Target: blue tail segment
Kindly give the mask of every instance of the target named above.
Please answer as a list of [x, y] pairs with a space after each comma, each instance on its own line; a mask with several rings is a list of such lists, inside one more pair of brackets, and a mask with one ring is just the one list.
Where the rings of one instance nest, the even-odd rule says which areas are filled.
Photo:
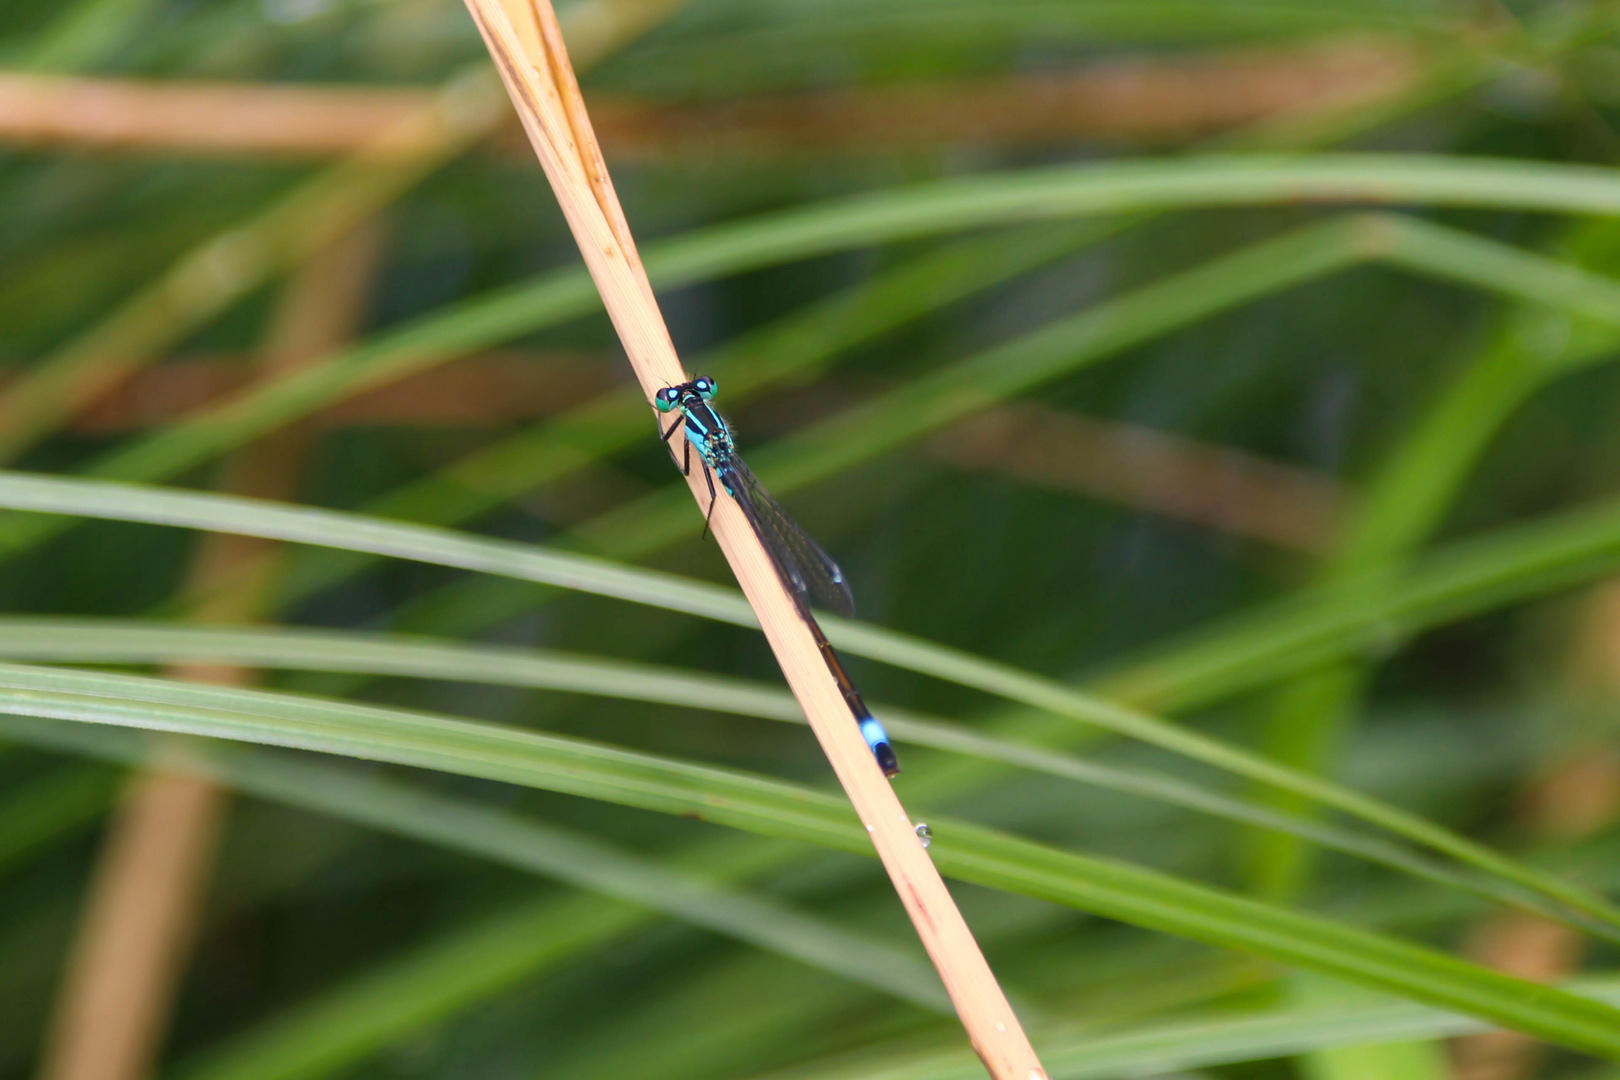
[[891, 746], [887, 733], [880, 722], [869, 714], [859, 721], [860, 730], [885, 775], [892, 778], [900, 772], [897, 757]]

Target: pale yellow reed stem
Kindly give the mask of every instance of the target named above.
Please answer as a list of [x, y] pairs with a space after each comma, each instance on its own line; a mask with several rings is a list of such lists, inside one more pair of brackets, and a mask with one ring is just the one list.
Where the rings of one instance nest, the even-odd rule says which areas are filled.
[[[713, 515], [713, 532], [760, 622], [789, 684], [868, 833], [952, 999], [974, 1047], [995, 1080], [1043, 1080], [1045, 1072], [894, 791], [877, 766], [792, 599], [787, 594], [766, 553], [736, 504], [722, 497]], [[658, 389], [686, 381], [600, 154], [548, 0], [466, 0], [555, 192], [649, 402], [649, 436], [653, 433], [651, 398]], [[708, 504], [707, 488], [697, 470], [689, 479], [700, 505]]]

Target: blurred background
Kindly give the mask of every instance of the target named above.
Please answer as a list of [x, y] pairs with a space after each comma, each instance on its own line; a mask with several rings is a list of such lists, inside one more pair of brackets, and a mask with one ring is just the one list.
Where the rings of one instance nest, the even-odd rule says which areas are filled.
[[[1620, 235], [1605, 218], [1550, 213], [1509, 170], [1491, 174], [1489, 198], [1401, 197], [1402, 160], [1520, 159], [1577, 184], [1620, 159], [1620, 6], [1595, 0], [576, 0], [558, 9], [604, 153], [688, 371], [713, 375], [754, 469], [846, 569], [862, 620], [1117, 698], [1397, 805], [1568, 880], [1613, 890], [1620, 773], [1615, 718], [1620, 615], [1612, 542], [1559, 570], [1502, 555], [1492, 582], [1447, 607], [1377, 575], [1578, 515], [1615, 491], [1620, 447]], [[0, 458], [22, 470], [174, 485], [466, 529], [730, 583], [669, 460], [466, 10], [454, 0], [65, 0], [0, 9]], [[784, 1075], [974, 1075], [955, 1022], [920, 1003], [582, 881], [604, 865], [706, 875], [914, 963], [920, 953], [889, 884], [871, 860], [600, 801], [431, 771], [285, 753], [236, 758], [237, 781], [140, 765], [154, 743], [126, 729], [6, 719], [0, 756], [0, 1076], [54, 1080], [632, 1076], [646, 1080]], [[630, 680], [717, 675], [779, 689], [773, 657], [752, 629], [445, 568], [140, 524], [10, 517], [0, 523], [0, 656], [318, 695], [506, 724], [837, 790], [809, 732], [725, 705], [626, 700]], [[898, 736], [901, 796], [916, 817], [957, 817], [1433, 946], [1538, 982], [1613, 966], [1615, 941], [1301, 834], [1330, 822], [1307, 802], [1072, 723], [1057, 737], [994, 695], [850, 655], [849, 667], [880, 714], [941, 719], [1083, 756], [1093, 771], [992, 766]], [[1037, 1040], [1163, 1031], [1181, 1056], [1127, 1055], [1053, 1076], [1577, 1077], [1613, 1075], [1590, 1059], [1507, 1033], [1457, 1037], [1456, 1026], [1347, 1037], [1333, 1025], [1372, 994], [1277, 963], [1020, 895], [962, 884], [953, 890]], [[571, 689], [349, 658], [224, 655], [228, 624], [425, 637], [623, 662], [610, 671], [575, 665]], [[1367, 152], [1346, 203], [1219, 195], [1219, 158], [1265, 152], [1350, 169], [1343, 152]], [[1025, 212], [1050, 177], [1130, 160], [1185, 194], [1156, 204]], [[472, 812], [514, 815], [561, 846], [553, 871], [481, 852]], [[1226, 1023], [1280, 1015], [1294, 1041], [1232, 1043]], [[1308, 621], [1331, 594], [1354, 626], [1317, 650]], [[1003, 211], [950, 201], [961, 177], [987, 177]], [[1365, 210], [1381, 167], [1404, 205]]]

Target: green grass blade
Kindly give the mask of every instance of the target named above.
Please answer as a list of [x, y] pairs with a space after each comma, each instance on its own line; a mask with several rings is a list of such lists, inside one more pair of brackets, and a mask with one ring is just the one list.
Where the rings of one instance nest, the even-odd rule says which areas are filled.
[[[869, 841], [846, 804], [829, 795], [773, 781], [573, 740], [414, 713], [129, 676], [0, 665], [0, 712], [273, 744], [387, 761], [530, 786], [662, 812], [694, 815], [723, 825], [869, 855]], [[1153, 929], [1242, 950], [1494, 1021], [1570, 1047], [1620, 1058], [1620, 1010], [1492, 972], [1391, 938], [1232, 896], [1142, 869], [1067, 853], [970, 825], [941, 821], [931, 853], [943, 872], [968, 881], [1049, 900]]]
[[[998, 401], [1084, 367], [1210, 315], [1359, 262], [1375, 250], [1357, 219], [1339, 219], [1256, 244], [1108, 301], [933, 372], [887, 394], [803, 430], [749, 458], [769, 489], [780, 493], [822, 479], [941, 428]], [[639, 559], [699, 529], [701, 522], [684, 487], [672, 483], [660, 491], [601, 515], [574, 531], [581, 544], [620, 559]], [[413, 622], [429, 624], [435, 632], [461, 633], [522, 611], [536, 603], [534, 590], [497, 589], [477, 581], [425, 601]]]
[[1416, 561], [1408, 570], [1367, 574], [1302, 590], [1290, 597], [1201, 632], [1196, 638], [1095, 681], [1092, 689], [1108, 697], [1156, 709], [1177, 711], [1209, 704], [1358, 653], [1386, 654], [1417, 632], [1599, 577], [1613, 570], [1615, 545], [1620, 539], [1620, 504], [1608, 503], [1577, 508], [1540, 521], [1498, 529], [1489, 534], [1456, 543]]
[[[757, 625], [751, 611], [736, 593], [668, 575], [504, 541], [483, 540], [441, 529], [388, 523], [343, 513], [280, 505], [257, 500], [86, 480], [0, 473], [0, 506], [184, 526], [384, 554], [573, 588], [748, 626]], [[1336, 784], [1288, 768], [1139, 711], [1075, 691], [1060, 682], [906, 636], [829, 618], [826, 622], [833, 640], [850, 651], [977, 689], [1140, 740], [1339, 809], [1608, 923], [1620, 923], [1620, 916], [1602, 898], [1509, 859], [1416, 816]], [[1567, 563], [1571, 549], [1590, 560], [1594, 540], [1607, 552], [1620, 528], [1610, 515], [1598, 514], [1595, 522], [1577, 522], [1573, 546], [1563, 531], [1553, 555]], [[1499, 575], [1502, 566], [1492, 563], [1485, 571]]]
[[[1025, 231], [956, 243], [905, 263], [687, 362], [691, 370], [716, 378], [724, 387], [728, 408], [791, 380], [804, 379], [827, 366], [839, 353], [931, 312], [993, 287], [1118, 230], [1118, 223], [1093, 222], [1033, 235]], [[389, 518], [449, 525], [466, 520], [542, 484], [557, 482], [588, 464], [632, 446], [648, 435], [645, 399], [637, 387], [628, 387], [595, 397], [365, 505], [362, 511]], [[281, 592], [284, 606], [356, 572], [376, 560], [362, 555], [328, 553], [301, 561]]]
[[[857, 934], [763, 896], [739, 892], [694, 872], [674, 870], [582, 834], [470, 801], [320, 763], [264, 753], [244, 757], [239, 749], [219, 748], [203, 751], [200, 763], [219, 779], [251, 794], [488, 859], [668, 916], [800, 961], [934, 1012], [950, 1015], [950, 1003], [927, 961], [868, 936]], [[135, 763], [147, 757], [152, 749], [134, 732], [70, 730], [34, 737], [57, 748]], [[101, 808], [105, 808], [110, 785], [103, 776]], [[295, 698], [282, 716], [300, 714]]]
[[[1286, 1008], [1236, 1016], [1173, 1022], [1099, 1036], [1056, 1034], [1041, 1042], [1043, 1062], [1053, 1080], [1098, 1080], [1165, 1075], [1232, 1064], [1294, 1056], [1322, 1049], [1452, 1037], [1491, 1029], [1469, 1016], [1403, 1003], [1331, 1008]], [[954, 1047], [860, 1061], [843, 1060], [825, 1069], [808, 1067], [793, 1074], [797, 1080], [978, 1080], [984, 1070], [971, 1056]], [[1612, 979], [1583, 981], [1578, 992], [1620, 1006], [1620, 984]]]
[[[341, 1071], [395, 1041], [581, 954], [649, 927], [653, 909], [592, 894], [520, 903], [450, 932], [183, 1061], [177, 1071], [190, 1080], [289, 1080]], [[590, 888], [599, 884], [569, 861], [556, 865], [547, 837], [557, 831], [506, 811], [302, 758], [214, 743], [192, 763], [206, 762], [210, 775], [240, 792], [355, 822]], [[939, 995], [937, 979], [926, 965], [886, 944], [838, 933], [832, 956], [822, 959], [812, 948], [825, 932], [801, 937], [790, 927], [789, 949], [807, 950], [815, 966], [832, 969], [848, 948], [859, 950], [852, 971], [875, 974], [878, 988], [904, 982], [902, 996], [932, 1009], [929, 993]], [[36, 744], [125, 763], [145, 762], [152, 747], [139, 731], [37, 722], [16, 733]], [[726, 879], [753, 876], [799, 854], [798, 845], [767, 845], [728, 837], [723, 843], [701, 844], [672, 861]], [[718, 909], [701, 913], [705, 924], [726, 918], [724, 898]], [[777, 952], [784, 951], [768, 935], [755, 943]], [[643, 879], [629, 892], [637, 896], [655, 882]], [[671, 871], [653, 867], [656, 878], [668, 878]], [[733, 927], [721, 932], [746, 938]]]
[[[1620, 183], [1605, 169], [1490, 159], [1462, 159], [1419, 155], [1325, 154], [1306, 156], [1270, 155], [1060, 167], [957, 179], [841, 200], [704, 231], [699, 235], [648, 247], [644, 258], [655, 287], [670, 288], [749, 269], [832, 252], [999, 224], [1149, 210], [1305, 201], [1451, 205], [1601, 214], [1620, 213]], [[96, 476], [148, 480], [164, 478], [348, 396], [444, 361], [595, 310], [599, 302], [583, 270], [561, 271], [421, 320], [357, 347], [311, 369], [247, 391], [195, 418], [111, 455], [91, 467]]]
[[501, 117], [500, 103], [482, 67], [453, 76], [441, 90], [445, 132], [431, 151], [381, 164], [362, 151], [304, 180], [244, 220], [201, 243], [97, 323], [25, 371], [0, 400], [0, 459], [14, 460], [91, 401], [160, 356], [187, 335], [372, 215], [491, 130]]
[[[756, 472], [772, 490], [790, 490], [872, 458], [1009, 397], [1215, 314], [1351, 266], [1365, 257], [1356, 220], [1335, 220], [1253, 245], [1103, 303], [931, 373], [750, 455]], [[576, 532], [593, 548], [620, 557], [649, 552], [693, 530], [690, 494], [678, 485], [669, 485], [662, 493], [602, 515]]]
[[[753, 456], [754, 467], [770, 489], [781, 493], [820, 480], [949, 424], [1003, 397], [1011, 396], [1230, 306], [1370, 258], [1382, 258], [1415, 270], [1532, 299], [1564, 296], [1575, 314], [1620, 318], [1620, 287], [1607, 279], [1489, 241], [1387, 215], [1358, 215], [1268, 241], [1181, 273], [954, 364], [848, 412], [805, 429]], [[644, 557], [700, 527], [684, 486], [671, 484], [660, 492], [601, 516], [579, 530], [580, 539], [598, 551], [627, 559]], [[410, 628], [461, 634], [526, 609], [538, 600], [534, 591], [475, 582], [449, 588], [441, 597], [424, 601]]]
[[[1003, 239], [965, 244], [919, 261], [788, 321], [779, 331], [744, 340], [711, 360], [693, 360], [692, 367], [723, 379], [728, 402], [744, 401], [753, 392], [903, 318], [926, 296], [929, 305], [947, 302], [1069, 248], [1096, 231], [1058, 237], [1039, 247]], [[532, 487], [559, 479], [583, 463], [625, 446], [645, 433], [640, 395], [628, 392], [604, 397], [366, 506], [368, 513], [444, 524], [466, 519]], [[1458, 231], [1395, 215], [1367, 214], [1345, 221], [1343, 236], [1330, 236], [1320, 258], [1380, 259], [1422, 273], [1549, 304], [1588, 317], [1620, 322], [1620, 286], [1574, 267]], [[290, 587], [290, 598], [305, 595], [369, 564], [369, 559], [351, 555], [315, 559], [304, 565]], [[632, 523], [638, 539], [690, 524], [678, 491], [644, 512], [664, 518], [664, 528], [648, 532], [649, 521]], [[915, 412], [904, 402], [867, 426], [867, 431], [898, 432]], [[775, 476], [777, 487], [821, 475], [824, 467], [805, 467], [807, 446], [800, 445], [800, 464], [792, 476]], [[806, 444], [821, 439], [841, 447], [847, 446], [847, 424], [829, 433], [807, 432], [801, 438]], [[1159, 290], [1172, 297], [1199, 288], [1200, 279], [1177, 278]], [[1220, 280], [1230, 264], [1220, 263], [1201, 277]], [[1175, 312], [1152, 332], [1163, 332], [1185, 316]], [[1313, 260], [1302, 260], [1293, 271], [1307, 274]], [[1083, 347], [1073, 363], [1094, 357]], [[742, 359], [747, 366], [730, 371]]]
[[[479, 682], [598, 695], [804, 724], [802, 709], [787, 691], [735, 678], [693, 674], [683, 669], [607, 660], [530, 648], [518, 649], [352, 633], [50, 618], [0, 618], [0, 658], [93, 664], [154, 663], [206, 660], [275, 669], [356, 673]], [[1570, 913], [1488, 879], [1468, 878], [1398, 846], [1365, 835], [1269, 810], [1164, 773], [1106, 765], [1054, 751], [981, 734], [965, 727], [877, 705], [877, 711], [898, 741], [1023, 768], [1272, 830], [1473, 894], [1564, 921]], [[1571, 920], [1588, 933], [1613, 936], [1607, 927], [1587, 920]]]
[[500, 862], [559, 880], [581, 889], [630, 903], [817, 967], [930, 1011], [952, 1016], [952, 1005], [926, 959], [792, 908], [763, 895], [743, 893], [691, 872], [671, 869], [579, 833], [461, 799], [450, 798], [410, 786], [306, 762], [290, 762], [259, 754], [248, 764], [231, 769], [234, 776], [251, 771], [253, 793]]

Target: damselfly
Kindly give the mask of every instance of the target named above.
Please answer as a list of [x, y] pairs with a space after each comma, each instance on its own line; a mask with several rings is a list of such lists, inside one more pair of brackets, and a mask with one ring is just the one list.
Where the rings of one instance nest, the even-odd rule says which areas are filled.
[[768, 554], [814, 639], [852, 714], [885, 775], [894, 776], [899, 772], [897, 760], [884, 728], [870, 712], [812, 614], [812, 602], [847, 617], [854, 615], [853, 597], [839, 567], [762, 486], [738, 454], [729, 425], [709, 403], [718, 390], [714, 379], [699, 377], [688, 382], [664, 388], [655, 395], [655, 407], [663, 414], [680, 408], [682, 414], [661, 435], [667, 444], [677, 430], [685, 430], [682, 473], [690, 475], [692, 450], [696, 449], [711, 498], [707, 516], [711, 516], [716, 499], [715, 477], [739, 507]]

